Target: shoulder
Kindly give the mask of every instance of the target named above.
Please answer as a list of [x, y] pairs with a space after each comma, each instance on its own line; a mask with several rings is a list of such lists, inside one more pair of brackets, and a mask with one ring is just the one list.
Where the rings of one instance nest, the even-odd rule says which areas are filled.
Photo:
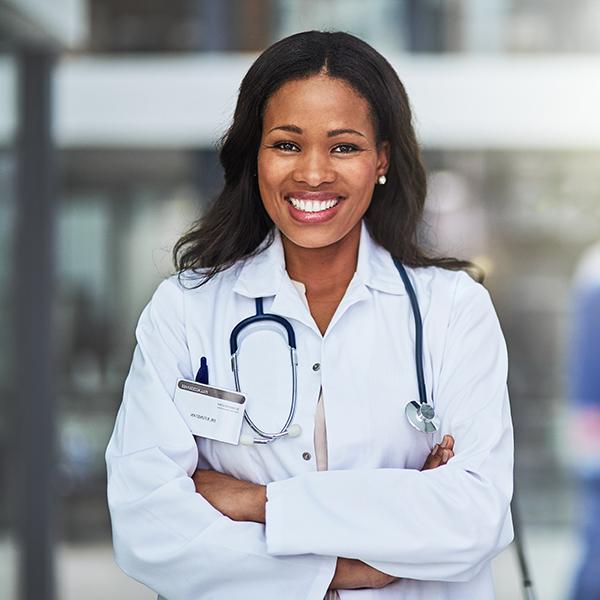
[[470, 368], [485, 369], [499, 373], [504, 381], [508, 365], [508, 358], [506, 344], [502, 328], [490, 295], [484, 285], [476, 281], [466, 271], [456, 271], [435, 267], [428, 267], [421, 269], [413, 269], [416, 281], [428, 292], [424, 300], [427, 308], [423, 315], [424, 332], [427, 346], [440, 374], [446, 373], [450, 378], [466, 367], [466, 361], [472, 363]]
[[238, 277], [244, 261], [240, 261], [229, 268], [217, 273], [213, 276], [207, 279], [210, 269], [204, 269], [186, 270], [181, 273], [172, 275], [164, 279], [158, 286], [153, 297], [159, 300], [172, 300], [176, 297], [185, 299], [197, 297], [209, 296], [224, 288], [229, 288], [233, 287]]
[[452, 310], [467, 303], [476, 303], [491, 304], [490, 296], [484, 285], [476, 281], [466, 272], [462, 270], [452, 270], [434, 266], [428, 267], [419, 267], [407, 269], [415, 286], [419, 300], [423, 299], [423, 304], [430, 304], [435, 308], [445, 306]]
[[430, 344], [441, 349], [448, 347], [448, 339], [459, 340], [482, 344], [488, 343], [494, 345], [494, 340], [498, 342], [498, 347], [504, 347], [505, 343], [501, 325], [488, 290], [464, 271], [456, 271], [435, 267], [411, 269], [420, 305], [425, 331], [429, 333]]
[[206, 281], [207, 270], [190, 270], [171, 275], [161, 281], [155, 289], [142, 314], [153, 319], [158, 319], [168, 321], [185, 320], [187, 315], [214, 305], [218, 296], [223, 292], [231, 290], [235, 284], [241, 265], [237, 264], [224, 271], [218, 273]]

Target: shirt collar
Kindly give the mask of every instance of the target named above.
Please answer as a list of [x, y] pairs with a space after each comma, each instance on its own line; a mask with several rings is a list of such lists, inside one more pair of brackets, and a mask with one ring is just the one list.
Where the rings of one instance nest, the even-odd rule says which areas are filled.
[[[255, 255], [244, 260], [233, 290], [237, 293], [250, 298], [275, 296], [279, 290], [284, 276], [288, 278], [285, 268], [285, 259], [280, 230], [274, 228], [274, 242]], [[367, 287], [388, 293], [401, 295], [405, 294], [406, 290], [389, 252], [373, 240], [363, 219], [362, 222], [356, 273], [355, 277]], [[268, 243], [269, 235], [261, 243], [262, 248]]]

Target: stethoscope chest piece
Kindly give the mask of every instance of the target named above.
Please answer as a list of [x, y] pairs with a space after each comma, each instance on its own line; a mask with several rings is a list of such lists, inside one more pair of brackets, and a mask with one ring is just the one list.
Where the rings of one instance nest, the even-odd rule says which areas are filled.
[[424, 403], [420, 403], [416, 401], [410, 401], [406, 406], [405, 413], [410, 424], [419, 431], [425, 433], [433, 433], [439, 429], [439, 419], [436, 417], [434, 409], [430, 404]]

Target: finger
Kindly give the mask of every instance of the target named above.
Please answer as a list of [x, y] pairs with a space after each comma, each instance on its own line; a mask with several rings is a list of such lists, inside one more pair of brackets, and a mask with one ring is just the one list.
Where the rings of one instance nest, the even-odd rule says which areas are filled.
[[445, 465], [450, 459], [454, 457], [454, 452], [450, 449], [445, 449], [440, 447], [437, 443], [434, 449], [430, 453], [427, 458], [421, 470], [422, 471], [435, 469], [436, 468]]
[[442, 460], [443, 464], [446, 464], [454, 455], [454, 454], [451, 450], [445, 449], [442, 452]]
[[451, 435], [447, 434], [443, 436], [443, 439], [441, 445], [442, 448], [447, 449], [453, 449], [454, 443], [454, 439]]
[[421, 470], [427, 470], [435, 468], [441, 464], [442, 457], [439, 446], [440, 445], [436, 444], [428, 456]]
[[428, 455], [427, 461], [429, 464], [429, 468], [434, 468], [440, 465], [442, 461], [442, 450], [439, 444], [436, 444], [432, 450], [429, 456]]

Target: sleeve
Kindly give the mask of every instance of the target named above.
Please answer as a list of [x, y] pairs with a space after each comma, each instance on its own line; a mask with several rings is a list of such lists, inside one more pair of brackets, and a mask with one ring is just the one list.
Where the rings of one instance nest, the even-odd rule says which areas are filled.
[[350, 470], [311, 473], [269, 484], [266, 525], [267, 550], [275, 556], [308, 552], [360, 559], [382, 571], [394, 576], [422, 580], [468, 581], [513, 539], [510, 505], [512, 495], [513, 439], [507, 388], [507, 359], [504, 339], [487, 290], [463, 274], [457, 280], [438, 383], [434, 390], [435, 402], [444, 409], [441, 419], [441, 433], [451, 433], [455, 439], [455, 457], [445, 466], [425, 472], [405, 469]]
[[125, 383], [123, 399], [106, 453], [108, 473], [108, 501], [111, 517], [116, 561], [126, 573], [170, 600], [213, 598], [244, 599], [258, 597], [282, 597], [322, 600], [335, 571], [335, 558], [310, 555], [290, 557], [271, 557], [267, 552], [263, 524], [233, 521], [216, 510], [196, 492], [191, 476], [196, 469], [198, 454], [196, 442], [172, 402], [177, 378], [192, 376], [186, 341], [183, 310], [183, 292], [172, 279], [163, 282], [142, 314], [136, 331], [137, 343], [130, 371]]

